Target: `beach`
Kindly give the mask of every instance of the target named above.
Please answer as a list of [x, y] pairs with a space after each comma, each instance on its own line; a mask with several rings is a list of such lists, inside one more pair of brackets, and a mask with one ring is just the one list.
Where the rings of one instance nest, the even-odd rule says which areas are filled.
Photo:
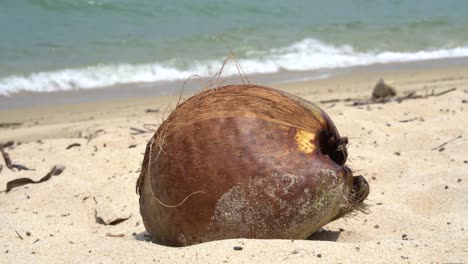
[[[0, 110], [0, 123], [7, 124], [0, 128], [0, 142], [14, 141], [13, 145], [5, 148], [14, 163], [23, 165], [32, 170], [10, 171], [1, 160], [3, 168], [0, 174], [0, 252], [2, 263], [272, 263], [461, 263], [468, 261], [467, 209], [468, 129], [468, 65], [452, 65], [436, 67], [394, 67], [390, 70], [345, 72], [326, 78], [302, 81], [271, 83], [267, 85], [293, 93], [317, 104], [329, 114], [342, 136], [349, 136], [348, 159], [347, 163], [356, 175], [362, 174], [369, 181], [368, 214], [360, 212], [328, 224], [307, 240], [275, 240], [237, 239], [215, 241], [182, 248], [167, 247], [150, 242], [139, 212], [138, 196], [135, 192], [135, 185], [147, 143], [154, 131], [174, 107], [178, 99], [178, 89], [171, 94], [154, 96], [146, 95], [124, 96], [117, 98], [60, 103], [59, 100], [31, 107], [14, 107]], [[422, 97], [376, 104], [353, 105], [353, 102], [369, 100], [374, 86], [381, 77], [393, 86], [403, 98], [412, 92]], [[38, 181], [56, 165], [64, 165], [64, 172], [42, 183], [25, 185], [4, 193], [7, 182], [24, 176]], [[128, 218], [115, 225], [102, 224], [103, 219]], [[195, 88], [181, 96], [185, 99], [195, 92]], [[86, 90], [64, 92], [63, 97]]]

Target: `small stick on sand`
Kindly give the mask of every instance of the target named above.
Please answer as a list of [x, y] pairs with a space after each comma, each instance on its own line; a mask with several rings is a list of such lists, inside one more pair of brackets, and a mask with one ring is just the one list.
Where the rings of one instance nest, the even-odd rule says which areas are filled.
[[129, 128], [134, 131], [136, 131], [130, 134], [134, 135], [148, 133], [150, 133], [150, 131], [148, 131], [141, 129], [133, 127]]
[[419, 121], [423, 121], [425, 120], [421, 117], [416, 117], [414, 118], [402, 120], [397, 121], [400, 122], [405, 123], [414, 121], [419, 120]]
[[331, 99], [329, 100], [323, 100], [319, 101], [321, 104], [334, 103], [342, 101], [342, 99]]
[[454, 87], [454, 88], [449, 89], [438, 93], [433, 95], [434, 96], [440, 96], [445, 94], [456, 90], [457, 88]]
[[5, 162], [5, 164], [11, 171], [13, 167], [12, 166], [12, 162], [10, 157], [8, 153], [3, 149], [3, 145], [0, 145], [0, 151], [2, 155]]
[[432, 149], [433, 151], [438, 149], [448, 144], [449, 143], [450, 143], [462, 137], [462, 135], [461, 135], [457, 136], [457, 137], [445, 142], [442, 144]]
[[19, 232], [15, 230], [16, 233], [18, 237], [22, 240], [24, 240], [22, 236], [18, 233]]

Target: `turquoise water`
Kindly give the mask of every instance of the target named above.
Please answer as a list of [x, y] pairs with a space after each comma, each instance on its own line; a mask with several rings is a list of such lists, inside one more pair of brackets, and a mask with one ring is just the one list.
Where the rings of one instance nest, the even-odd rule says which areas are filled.
[[[334, 68], [382, 63], [468, 56], [468, 1], [413, 0], [295, 1], [220, 1], [210, 0], [188, 1], [125, 0], [1, 0], [0, 8], [0, 95], [10, 94], [21, 90], [47, 91], [92, 88], [131, 83], [184, 79], [191, 75], [211, 76], [219, 68], [230, 47], [236, 55], [246, 73], [272, 73], [280, 71], [307, 70]], [[238, 71], [232, 65], [227, 67], [225, 74], [234, 74]]]

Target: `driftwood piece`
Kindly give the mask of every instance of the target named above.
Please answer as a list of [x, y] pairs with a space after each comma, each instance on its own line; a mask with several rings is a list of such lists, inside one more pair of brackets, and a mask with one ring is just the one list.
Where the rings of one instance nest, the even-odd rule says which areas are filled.
[[13, 180], [8, 182], [6, 188], [6, 194], [14, 188], [22, 186], [28, 184], [35, 184], [44, 182], [50, 179], [52, 176], [56, 176], [62, 173], [65, 168], [64, 166], [60, 165], [56, 165], [51, 169], [49, 173], [48, 173], [38, 181], [35, 181], [29, 178], [21, 178]]
[[[411, 92], [404, 96], [394, 97], [389, 97], [381, 98], [377, 99], [373, 98], [366, 100], [359, 100], [355, 101], [350, 105], [353, 106], [358, 106], [374, 104], [381, 104], [391, 102], [396, 102], [400, 103], [403, 101], [413, 99], [419, 99], [431, 97], [437, 97], [454, 91], [458, 88], [451, 88], [438, 93], [432, 93], [428, 95], [423, 96], [421, 95], [417, 95], [416, 92]], [[345, 100], [340, 100], [343, 101]]]
[[126, 235], [123, 233], [108, 233], [110, 232], [106, 233], [106, 236], [109, 237], [123, 237]]
[[16, 122], [8, 122], [4, 123], [0, 123], [0, 128], [4, 128], [17, 127], [22, 125], [22, 123]]

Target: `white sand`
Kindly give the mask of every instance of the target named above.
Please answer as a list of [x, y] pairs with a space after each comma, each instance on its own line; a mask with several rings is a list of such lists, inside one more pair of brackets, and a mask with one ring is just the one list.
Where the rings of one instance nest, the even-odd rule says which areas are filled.
[[[6, 183], [15, 178], [30, 177], [36, 180], [45, 175], [54, 164], [66, 165], [65, 171], [46, 182], [17, 188], [6, 194], [0, 192], [0, 262], [5, 263], [285, 263], [337, 262], [370, 263], [410, 262], [415, 263], [462, 263], [468, 261], [468, 187], [468, 104], [463, 104], [462, 99], [468, 100], [468, 69], [461, 67], [439, 69], [338, 76], [331, 79], [276, 86], [293, 92], [314, 102], [327, 99], [370, 96], [373, 84], [381, 77], [393, 81], [399, 93], [434, 89], [439, 92], [456, 86], [456, 91], [438, 97], [359, 107], [350, 106], [347, 102], [329, 103], [321, 105], [331, 116], [341, 134], [350, 137], [348, 165], [368, 179], [371, 189], [367, 202], [371, 212], [339, 220], [326, 225], [323, 232], [314, 235], [312, 240], [254, 240], [240, 239], [217, 241], [184, 248], [171, 248], [148, 242], [139, 212], [138, 197], [135, 192], [135, 185], [149, 133], [132, 135], [131, 127], [142, 128], [145, 123], [155, 124], [160, 122], [169, 99], [164, 98], [135, 99], [94, 104], [47, 106], [30, 109], [0, 111], [0, 122], [20, 122], [25, 123], [18, 128], [0, 128], [0, 143], [11, 139], [22, 144], [6, 149], [14, 162], [36, 170], [13, 172], [4, 167], [0, 174], [0, 191], [5, 190]], [[132, 214], [130, 219], [114, 226], [106, 226], [96, 222], [95, 209], [99, 206], [114, 208], [117, 216]], [[458, 136], [463, 136], [447, 144], [442, 151], [431, 149]], [[145, 113], [146, 108], [161, 108], [161, 113]], [[81, 143], [80, 147], [65, 149], [71, 143]], [[242, 246], [242, 251], [234, 251], [233, 246]], [[408, 122], [398, 121], [418, 118]], [[88, 142], [86, 137], [95, 136]]]

